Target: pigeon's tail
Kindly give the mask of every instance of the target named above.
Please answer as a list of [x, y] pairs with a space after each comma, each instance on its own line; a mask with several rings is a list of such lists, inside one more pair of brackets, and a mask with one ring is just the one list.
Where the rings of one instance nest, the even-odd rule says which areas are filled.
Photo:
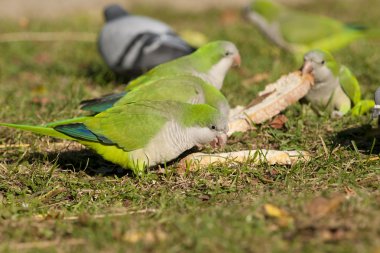
[[109, 6], [105, 7], [104, 12], [105, 21], [108, 22], [114, 20], [123, 16], [129, 15], [127, 14], [129, 13], [125, 11], [121, 6], [116, 4], [111, 4], [113, 5], [107, 5]]

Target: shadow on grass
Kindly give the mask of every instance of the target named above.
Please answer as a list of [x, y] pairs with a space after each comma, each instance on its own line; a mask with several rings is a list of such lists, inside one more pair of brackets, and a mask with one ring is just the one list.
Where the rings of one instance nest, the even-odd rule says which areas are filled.
[[[126, 176], [131, 177], [137, 176], [130, 169], [125, 169], [120, 166], [107, 161], [97, 154], [88, 149], [81, 150], [65, 151], [58, 152], [40, 153], [38, 152], [32, 153], [25, 158], [30, 163], [40, 163], [44, 160], [57, 165], [59, 169], [64, 170], [69, 170], [75, 172], [83, 171], [88, 175], [93, 176], [97, 175], [108, 176], [115, 177], [113, 176], [122, 177]], [[200, 151], [195, 147], [185, 152], [178, 157], [170, 162], [166, 163], [166, 167], [172, 166], [188, 155], [195, 152]], [[158, 166], [154, 166], [149, 169], [150, 172], [157, 170]], [[164, 169], [165, 165], [159, 165]]]
[[68, 170], [76, 172], [82, 171], [91, 176], [97, 175], [108, 176], [114, 176], [121, 177], [128, 176], [133, 177], [134, 175], [131, 170], [124, 169], [121, 167], [105, 160], [100, 156], [90, 150], [84, 149], [82, 150], [67, 151], [55, 152], [50, 152], [46, 154], [40, 153], [32, 153], [26, 158], [29, 163], [35, 163], [33, 162], [41, 163], [41, 161], [46, 160], [53, 164], [57, 165], [59, 169], [64, 170]]
[[368, 124], [359, 127], [351, 128], [339, 132], [334, 139], [334, 142], [346, 147], [350, 147], [355, 149], [355, 146], [361, 152], [365, 154], [380, 154], [380, 129], [373, 128]]

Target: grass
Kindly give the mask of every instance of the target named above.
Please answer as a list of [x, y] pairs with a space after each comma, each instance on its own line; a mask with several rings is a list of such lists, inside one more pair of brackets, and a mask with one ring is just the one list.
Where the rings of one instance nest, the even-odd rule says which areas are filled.
[[[284, 112], [289, 120], [283, 129], [272, 129], [267, 122], [250, 132], [233, 136], [225, 149], [229, 151], [250, 148], [267, 148], [285, 150], [307, 150], [313, 154], [313, 160], [290, 166], [254, 165], [248, 162], [233, 166], [212, 166], [196, 171], [180, 173], [170, 166], [164, 171], [153, 171], [142, 178], [137, 178], [80, 146], [23, 132], [2, 128], [0, 134], [0, 251], [55, 252], [69, 251], [106, 252], [362, 252], [378, 252], [380, 248], [380, 197], [379, 186], [380, 181], [379, 142], [371, 130], [375, 125], [368, 116], [331, 119], [325, 116], [317, 117], [307, 105], [294, 104]], [[97, 54], [95, 43], [69, 42], [17, 42], [0, 44], [0, 122], [39, 124], [80, 115], [79, 101], [122, 89]], [[223, 90], [232, 105], [248, 103], [264, 85], [299, 67], [290, 55], [267, 42], [258, 31], [239, 17], [239, 10], [221, 11], [212, 10], [199, 13], [181, 13], [168, 9], [167, 13], [142, 6], [135, 11], [161, 19], [171, 24], [178, 30], [188, 28], [204, 32], [211, 40], [222, 39], [235, 41], [243, 57], [242, 67], [228, 74]], [[378, 41], [358, 41], [335, 54], [336, 58], [351, 68], [361, 82], [364, 96], [370, 98], [380, 82], [380, 50]], [[297, 8], [329, 15], [350, 22], [360, 21], [367, 26], [380, 27], [378, 16], [379, 2], [374, 0], [338, 2], [325, 0], [297, 6]], [[52, 21], [32, 20], [26, 28], [13, 21], [0, 22], [2, 32], [35, 31], [76, 31], [97, 32], [102, 21], [92, 17], [76, 16]], [[256, 75], [264, 76], [263, 80], [249, 83], [245, 81]]]

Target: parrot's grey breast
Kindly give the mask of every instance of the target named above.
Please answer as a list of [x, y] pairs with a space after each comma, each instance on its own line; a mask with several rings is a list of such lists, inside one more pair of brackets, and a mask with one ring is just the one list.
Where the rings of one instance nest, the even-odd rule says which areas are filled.
[[335, 78], [332, 79], [324, 82], [319, 82], [314, 85], [309, 91], [305, 97], [308, 101], [315, 103], [324, 105], [328, 103], [331, 97], [339, 85], [339, 80]]
[[170, 120], [161, 129], [144, 148], [137, 150], [131, 152], [132, 159], [138, 159], [140, 162], [143, 161], [150, 166], [152, 166], [173, 160], [186, 151], [197, 145], [200, 138], [206, 142], [206, 143], [211, 142], [214, 137], [213, 136], [209, 136], [205, 133], [206, 136], [201, 136], [203, 133], [201, 128], [194, 127], [184, 128], [181, 124], [174, 120]]

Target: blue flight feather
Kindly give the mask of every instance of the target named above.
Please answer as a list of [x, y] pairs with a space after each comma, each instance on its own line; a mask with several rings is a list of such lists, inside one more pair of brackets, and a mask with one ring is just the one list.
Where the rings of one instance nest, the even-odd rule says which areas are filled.
[[84, 124], [80, 123], [75, 123], [73, 124], [61, 125], [54, 127], [55, 130], [62, 133], [74, 138], [95, 142], [100, 142], [104, 144], [114, 144], [112, 141], [101, 135], [98, 135], [89, 130]]
[[107, 95], [103, 97], [95, 99], [87, 100], [81, 102], [81, 109], [95, 113], [99, 113], [106, 110], [111, 107], [120, 99], [127, 93], [125, 92], [115, 94]]

